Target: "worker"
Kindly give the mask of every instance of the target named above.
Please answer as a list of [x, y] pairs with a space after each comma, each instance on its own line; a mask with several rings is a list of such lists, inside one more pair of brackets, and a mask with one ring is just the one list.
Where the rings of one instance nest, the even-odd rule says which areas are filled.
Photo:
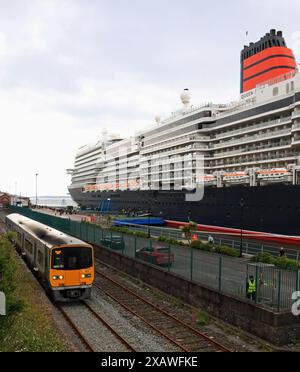
[[253, 276], [254, 275], [250, 275], [248, 281], [247, 279], [246, 288], [247, 298], [250, 299], [252, 299], [254, 302], [256, 299], [256, 282]]
[[214, 238], [210, 235], [209, 234], [208, 240], [208, 244], [214, 244]]
[[285, 251], [283, 247], [281, 247], [279, 251], [279, 257], [285, 257], [286, 255]]

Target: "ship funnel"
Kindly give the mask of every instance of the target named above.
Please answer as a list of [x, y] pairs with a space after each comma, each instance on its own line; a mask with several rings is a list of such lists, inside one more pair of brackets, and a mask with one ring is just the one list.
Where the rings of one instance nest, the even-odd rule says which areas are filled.
[[189, 89], [185, 88], [183, 92], [180, 97], [182, 102], [184, 106], [184, 110], [186, 110], [188, 107], [190, 103], [191, 97], [190, 92], [189, 94]]

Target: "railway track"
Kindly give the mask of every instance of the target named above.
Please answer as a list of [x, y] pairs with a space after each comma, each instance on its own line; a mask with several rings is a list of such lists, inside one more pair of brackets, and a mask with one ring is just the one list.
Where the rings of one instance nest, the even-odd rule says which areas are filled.
[[[231, 350], [217, 341], [212, 339], [205, 334], [178, 318], [170, 314], [145, 298], [136, 293], [102, 272], [96, 268], [96, 275], [94, 286], [103, 292], [126, 310], [140, 319], [155, 331], [172, 343], [178, 347], [180, 351], [189, 352], [231, 352]], [[101, 277], [101, 281], [96, 279]]]
[[[78, 321], [76, 322], [66, 309], [69, 306], [57, 305], [57, 307], [73, 330], [81, 341], [85, 348], [90, 352], [98, 352], [103, 350], [99, 350], [99, 345], [97, 349], [97, 342], [91, 342], [89, 336], [90, 330], [84, 327], [80, 327], [77, 325]], [[100, 322], [104, 328], [105, 327], [116, 340], [119, 340], [116, 342], [125, 346], [126, 351], [135, 352], [135, 348], [126, 341], [109, 323], [105, 321], [101, 315], [94, 310], [87, 302], [82, 301], [81, 306], [85, 308], [92, 315], [95, 320], [96, 318], [96, 324], [94, 324], [94, 329], [99, 327]], [[78, 317], [80, 320], [80, 316], [85, 316], [80, 314]]]

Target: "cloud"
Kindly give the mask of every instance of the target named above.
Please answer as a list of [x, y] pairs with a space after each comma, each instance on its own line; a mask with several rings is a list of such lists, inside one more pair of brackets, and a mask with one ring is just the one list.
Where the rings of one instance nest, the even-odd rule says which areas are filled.
[[[10, 160], [1, 165], [0, 188], [14, 191], [15, 182], [22, 193], [30, 195], [35, 193], [35, 173], [39, 172], [39, 194], [62, 194], [66, 192], [69, 181], [64, 170], [73, 166], [76, 149], [86, 143], [96, 141], [104, 128], [127, 136], [153, 123], [157, 114], [163, 118], [182, 106], [179, 97], [183, 88], [190, 88], [194, 105], [209, 101], [225, 103], [237, 99], [239, 91], [239, 52], [246, 40], [244, 35], [247, 29], [253, 42], [274, 26], [282, 28], [290, 45], [294, 43], [297, 53], [298, 47], [297, 13], [290, 12], [291, 6], [283, 10], [279, 1], [262, 3], [256, 0], [247, 5], [233, 0], [212, 4], [191, 0], [185, 2], [170, 0], [149, 2], [134, 0], [126, 3], [122, 0], [27, 0], [0, 1], [0, 128], [6, 139], [0, 146], [0, 158]], [[271, 7], [280, 7], [280, 13], [266, 11]], [[297, 9], [297, 2], [291, 0], [291, 4]]]

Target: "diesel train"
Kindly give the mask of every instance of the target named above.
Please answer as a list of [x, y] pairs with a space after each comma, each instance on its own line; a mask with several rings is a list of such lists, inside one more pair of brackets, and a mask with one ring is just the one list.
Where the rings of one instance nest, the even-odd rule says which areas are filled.
[[30, 268], [34, 270], [45, 288], [50, 294], [54, 301], [60, 301], [81, 300], [90, 298], [91, 294], [92, 284], [94, 280], [94, 254], [92, 246], [78, 239], [63, 233], [48, 226], [16, 213], [6, 216], [6, 224], [9, 230], [15, 232], [14, 242], [17, 250], [21, 253]]

